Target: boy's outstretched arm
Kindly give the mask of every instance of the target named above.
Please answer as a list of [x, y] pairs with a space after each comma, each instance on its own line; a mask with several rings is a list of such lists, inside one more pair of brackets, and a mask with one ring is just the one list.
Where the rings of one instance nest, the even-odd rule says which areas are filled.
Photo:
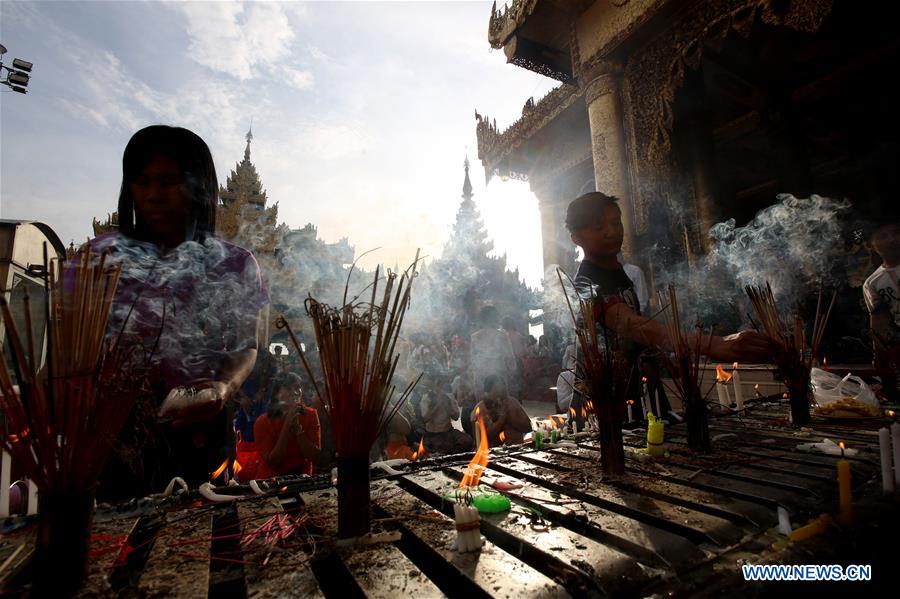
[[[713, 335], [704, 335], [700, 345], [702, 351], [712, 359], [727, 362], [741, 361], [758, 363], [770, 361], [771, 357], [770, 340], [766, 336], [750, 331], [743, 332], [725, 337]], [[603, 313], [605, 326], [621, 336], [645, 345], [672, 349], [666, 329], [659, 323], [649, 318], [638, 315], [623, 301], [604, 308]], [[597, 313], [598, 318], [602, 315]]]

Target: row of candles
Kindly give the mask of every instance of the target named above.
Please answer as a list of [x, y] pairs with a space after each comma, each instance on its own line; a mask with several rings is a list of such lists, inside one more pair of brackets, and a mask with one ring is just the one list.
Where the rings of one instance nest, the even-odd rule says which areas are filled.
[[[12, 467], [10, 454], [3, 450], [0, 459], [0, 518], [8, 518], [11, 514], [12, 492], [18, 493], [18, 509], [14, 510], [18, 513], [21, 512], [23, 500], [21, 488], [19, 482], [11, 488], [11, 475]], [[38, 510], [38, 491], [36, 485], [30, 480], [26, 480], [25, 484], [27, 496], [27, 503], [26, 513], [29, 515], [36, 514]]]
[[882, 427], [879, 431], [879, 443], [883, 490], [885, 494], [893, 493], [896, 488], [900, 486], [900, 423], [896, 422], [895, 413], [889, 410], [888, 415], [895, 418], [895, 422], [889, 427]]

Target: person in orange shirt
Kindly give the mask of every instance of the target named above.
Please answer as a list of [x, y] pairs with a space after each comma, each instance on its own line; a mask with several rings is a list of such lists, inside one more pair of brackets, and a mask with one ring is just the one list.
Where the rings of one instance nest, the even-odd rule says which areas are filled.
[[321, 443], [319, 418], [315, 409], [304, 406], [302, 402], [303, 395], [300, 377], [293, 373], [284, 373], [273, 382], [272, 396], [266, 413], [259, 417], [254, 426], [254, 435], [257, 449], [262, 459], [257, 475], [259, 479], [280, 475], [291, 474], [311, 474], [319, 454]]

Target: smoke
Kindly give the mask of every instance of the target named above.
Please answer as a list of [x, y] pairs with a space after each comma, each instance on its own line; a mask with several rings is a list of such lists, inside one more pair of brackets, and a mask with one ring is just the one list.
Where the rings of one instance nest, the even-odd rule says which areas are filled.
[[[715, 225], [709, 230], [710, 248], [708, 255], [696, 257], [691, 263], [685, 261], [656, 273], [656, 285], [659, 290], [670, 284], [676, 286], [681, 309], [692, 318], [696, 317], [707, 326], [717, 324], [729, 329], [740, 325], [749, 309], [743, 289], [747, 285], [770, 285], [781, 305], [790, 306], [801, 302], [819, 289], [839, 286], [847, 280], [847, 264], [842, 258], [846, 244], [843, 219], [850, 210], [851, 202], [814, 195], [804, 199], [781, 193], [777, 198], [778, 202], [760, 211], [746, 226], [737, 227], [733, 218]], [[661, 245], [653, 247], [654, 260], [657, 264], [666, 262], [658, 259], [669, 250]]]
[[106, 263], [122, 265], [123, 269], [109, 323], [109, 333], [123, 335], [125, 343], [137, 343], [147, 351], [155, 350], [154, 359], [164, 383], [170, 387], [217, 375], [222, 365], [223, 351], [253, 346], [256, 316], [262, 302], [261, 281], [254, 261], [244, 252], [211, 237], [202, 242], [188, 241], [163, 254], [157, 246], [119, 235], [98, 238], [93, 249], [98, 252], [111, 250]]

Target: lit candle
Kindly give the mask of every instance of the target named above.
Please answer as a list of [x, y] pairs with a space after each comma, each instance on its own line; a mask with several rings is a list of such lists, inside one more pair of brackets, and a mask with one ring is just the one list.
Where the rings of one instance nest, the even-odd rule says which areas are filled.
[[884, 427], [879, 430], [879, 441], [883, 491], [884, 494], [889, 494], [894, 491], [895, 485], [891, 449], [891, 438], [889, 429]]
[[891, 427], [891, 434], [893, 453], [894, 476], [895, 486], [900, 486], [900, 423], [894, 422]]
[[10, 503], [11, 457], [6, 451], [2, 451], [2, 462], [0, 462], [0, 518], [7, 518], [10, 514]]
[[734, 387], [736, 405], [738, 411], [742, 411], [744, 408], [744, 397], [738, 368], [739, 365], [736, 361], [733, 365], [732, 380]]
[[629, 423], [633, 422], [633, 408], [634, 400], [630, 399], [626, 401], [627, 407], [627, 414], [628, 418], [627, 422]]
[[716, 369], [717, 373], [716, 378], [716, 384], [720, 406], [729, 407], [731, 403], [730, 396], [726, 384], [728, 379], [724, 372], [721, 365], [717, 365]]
[[845, 445], [843, 441], [839, 443], [841, 450], [841, 458], [837, 463], [837, 471], [839, 486], [839, 498], [840, 508], [838, 521], [841, 526], [849, 526], [852, 521], [852, 505], [851, 482], [851, 476], [850, 465], [848, 461], [844, 459], [844, 453]]

